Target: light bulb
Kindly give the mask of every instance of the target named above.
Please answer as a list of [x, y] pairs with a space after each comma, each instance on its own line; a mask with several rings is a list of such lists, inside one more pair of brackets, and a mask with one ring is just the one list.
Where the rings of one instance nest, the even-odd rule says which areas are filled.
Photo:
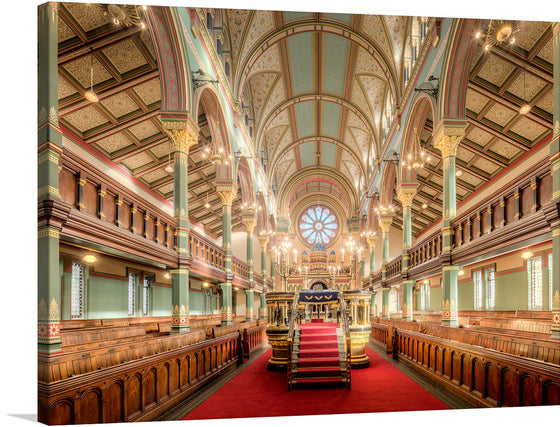
[[528, 104], [524, 104], [524, 105], [520, 107], [519, 112], [520, 114], [524, 115], [530, 112], [531, 110], [531, 106]]

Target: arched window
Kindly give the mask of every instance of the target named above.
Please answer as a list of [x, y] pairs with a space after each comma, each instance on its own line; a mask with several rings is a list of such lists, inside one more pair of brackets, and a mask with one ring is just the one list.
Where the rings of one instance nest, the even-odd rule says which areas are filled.
[[300, 218], [298, 228], [302, 239], [311, 246], [316, 243], [321, 243], [325, 245], [331, 244], [337, 236], [338, 228], [338, 220], [334, 213], [329, 208], [319, 205], [313, 208], [309, 208], [303, 212]]

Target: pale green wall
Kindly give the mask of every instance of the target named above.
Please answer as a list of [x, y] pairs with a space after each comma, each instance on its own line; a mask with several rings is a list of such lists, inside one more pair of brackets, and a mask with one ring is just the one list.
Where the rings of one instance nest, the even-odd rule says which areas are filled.
[[441, 310], [442, 300], [441, 294], [442, 290], [441, 286], [434, 288], [430, 288], [430, 297], [429, 306], [428, 310]]
[[112, 279], [101, 277], [90, 276], [87, 291], [89, 297], [87, 306], [88, 310], [88, 318], [94, 319], [97, 318], [108, 318], [125, 317], [127, 314], [128, 281]]
[[158, 286], [152, 286], [152, 302], [151, 306], [152, 310], [151, 316], [171, 316], [171, 304], [172, 288], [168, 287]]

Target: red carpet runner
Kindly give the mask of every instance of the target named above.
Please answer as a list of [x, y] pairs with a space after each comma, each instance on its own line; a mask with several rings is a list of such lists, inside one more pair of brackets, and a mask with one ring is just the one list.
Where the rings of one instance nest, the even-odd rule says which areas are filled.
[[286, 373], [267, 371], [266, 364], [271, 355], [270, 349], [233, 379], [220, 389], [183, 419], [210, 419], [335, 414], [430, 410], [449, 409], [448, 407], [371, 350], [366, 347], [366, 352], [371, 360], [368, 368], [352, 371], [352, 386], [351, 390], [337, 388], [308, 390], [302, 389], [287, 391]]
[[337, 338], [337, 328], [339, 325], [335, 323], [324, 323], [321, 321], [303, 325], [299, 327], [301, 333], [299, 336], [299, 351], [295, 361], [293, 375], [295, 388], [308, 387], [342, 387], [346, 385], [342, 380], [342, 375], [340, 363], [339, 346]]

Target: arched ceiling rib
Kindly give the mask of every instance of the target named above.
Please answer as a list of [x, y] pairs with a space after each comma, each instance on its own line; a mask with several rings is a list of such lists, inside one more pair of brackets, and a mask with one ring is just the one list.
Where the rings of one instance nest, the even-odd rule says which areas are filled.
[[[405, 30], [409, 18], [341, 14], [226, 10], [228, 33], [230, 38], [234, 88], [234, 93], [244, 93], [243, 99], [250, 99], [253, 123], [253, 136], [256, 152], [266, 160], [268, 179], [275, 187], [277, 200], [286, 200], [287, 194], [277, 194], [284, 191], [297, 172], [307, 168], [321, 169], [327, 178], [331, 171], [339, 171], [347, 181], [342, 187], [346, 199], [357, 199], [360, 185], [365, 183], [368, 166], [381, 150], [381, 121], [388, 96], [399, 99], [398, 74], [403, 58]], [[338, 177], [331, 174], [330, 181], [338, 181]]]

